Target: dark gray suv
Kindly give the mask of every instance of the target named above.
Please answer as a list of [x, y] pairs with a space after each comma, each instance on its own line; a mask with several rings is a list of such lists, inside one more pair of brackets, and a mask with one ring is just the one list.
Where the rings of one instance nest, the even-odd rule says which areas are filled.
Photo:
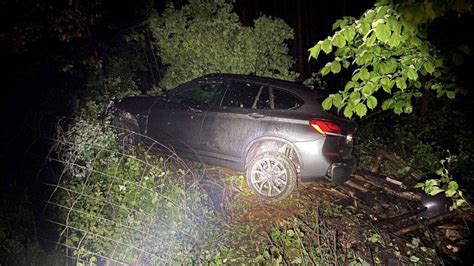
[[288, 196], [294, 189], [298, 179], [305, 182], [314, 181], [326, 178], [340, 185], [354, 172], [356, 161], [352, 155], [353, 137], [357, 126], [354, 122], [339, 117], [323, 110], [320, 103], [328, 95], [323, 92], [312, 91], [306, 87], [285, 81], [252, 76], [228, 74], [210, 74], [186, 83], [157, 97], [133, 97], [125, 98], [109, 105], [108, 111], [115, 110], [114, 122], [118, 127], [144, 134], [161, 143], [170, 145], [182, 156], [192, 159], [241, 171], [246, 171], [247, 183], [256, 195], [267, 200], [279, 200]]

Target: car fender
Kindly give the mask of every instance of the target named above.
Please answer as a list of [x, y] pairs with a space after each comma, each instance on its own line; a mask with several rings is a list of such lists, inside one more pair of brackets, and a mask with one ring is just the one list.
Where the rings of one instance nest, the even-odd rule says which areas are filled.
[[[244, 150], [242, 155], [241, 156], [242, 159], [241, 164], [246, 168], [248, 162], [248, 158], [247, 158], [254, 146], [261, 142], [270, 141], [278, 142], [281, 143], [286, 144], [289, 146], [296, 156], [296, 158], [291, 158], [297, 169], [299, 172], [299, 168], [302, 167], [302, 163], [301, 156], [299, 152], [294, 144], [288, 140], [284, 138], [271, 136], [265, 136], [252, 140], [247, 146]], [[282, 153], [286, 154], [277, 149], [276, 150], [277, 151]]]

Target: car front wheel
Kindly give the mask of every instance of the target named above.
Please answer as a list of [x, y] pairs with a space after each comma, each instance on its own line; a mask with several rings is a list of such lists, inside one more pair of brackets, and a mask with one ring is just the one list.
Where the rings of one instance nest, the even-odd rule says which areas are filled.
[[296, 170], [294, 164], [283, 154], [276, 152], [266, 152], [256, 156], [247, 167], [246, 176], [248, 185], [254, 193], [260, 198], [270, 201], [275, 201], [285, 199], [293, 191], [296, 186], [297, 178]]

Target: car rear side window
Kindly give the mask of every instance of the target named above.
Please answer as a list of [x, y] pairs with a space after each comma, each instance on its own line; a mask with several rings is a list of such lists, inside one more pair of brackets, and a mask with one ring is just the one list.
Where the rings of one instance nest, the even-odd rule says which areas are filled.
[[230, 86], [225, 94], [224, 98], [221, 105], [227, 107], [253, 108], [254, 109], [270, 109], [268, 88], [257, 84], [238, 82], [233, 82]]
[[274, 108], [275, 109], [283, 109], [287, 110], [296, 109], [302, 105], [303, 103], [299, 98], [288, 92], [276, 89], [272, 89]]

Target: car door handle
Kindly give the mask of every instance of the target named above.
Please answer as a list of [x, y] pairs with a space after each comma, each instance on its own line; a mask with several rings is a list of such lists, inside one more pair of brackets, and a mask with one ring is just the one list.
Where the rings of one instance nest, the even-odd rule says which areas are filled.
[[190, 107], [189, 106], [189, 110], [194, 113], [202, 113], [202, 110]]
[[257, 113], [251, 113], [247, 115], [250, 117], [255, 118], [259, 119], [257, 118], [264, 118], [265, 116], [265, 115]]

